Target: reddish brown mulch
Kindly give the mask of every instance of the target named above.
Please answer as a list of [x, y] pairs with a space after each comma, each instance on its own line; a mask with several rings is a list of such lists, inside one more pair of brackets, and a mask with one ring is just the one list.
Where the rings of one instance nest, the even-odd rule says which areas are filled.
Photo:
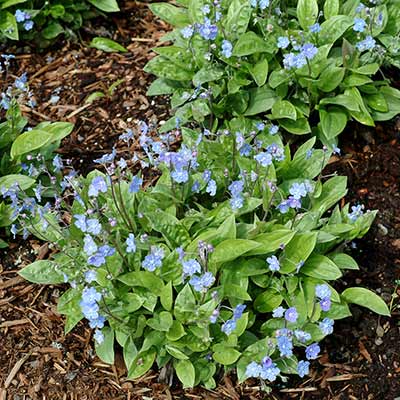
[[[313, 364], [312, 377], [306, 380], [293, 379], [286, 383], [275, 383], [273, 392], [268, 395], [259, 391], [258, 383], [253, 381], [237, 386], [234, 377], [220, 378], [216, 391], [200, 389], [185, 392], [175, 383], [172, 388], [157, 382], [157, 372], [151, 372], [134, 383], [123, 380], [126, 373], [120, 355], [114, 366], [108, 366], [95, 357], [90, 329], [83, 322], [68, 336], [63, 335], [63, 318], [56, 313], [56, 302], [65, 287], [33, 285], [18, 278], [17, 270], [33, 260], [47, 257], [50, 251], [46, 245], [32, 240], [13, 244], [9, 250], [0, 250], [0, 400], [57, 399], [101, 400], [130, 399], [249, 399], [378, 400], [393, 400], [400, 395], [399, 309], [394, 309], [392, 319], [381, 318], [360, 307], [353, 307], [354, 316], [336, 323], [335, 333], [322, 343], [323, 356]], [[98, 26], [96, 22], [88, 31], [110, 32], [111, 36], [130, 50], [125, 55], [107, 54], [76, 44], [65, 43], [61, 49], [54, 48], [43, 54], [19, 55], [19, 69], [12, 72], [16, 75], [26, 71], [39, 104], [36, 110], [27, 114], [33, 124], [46, 119], [76, 122], [74, 133], [63, 143], [62, 153], [84, 172], [92, 168], [92, 160], [112, 148], [119, 134], [138, 120], [162, 120], [168, 117], [167, 105], [164, 99], [146, 99], [145, 92], [152, 78], [140, 70], [152, 55], [151, 50], [168, 27], [152, 17], [145, 3], [127, 1], [123, 5], [123, 13], [114, 18], [114, 26]], [[340, 288], [358, 285], [373, 289], [389, 303], [395, 287], [394, 281], [400, 278], [400, 200], [399, 191], [400, 169], [400, 144], [391, 125], [377, 127], [376, 131], [360, 133], [353, 137], [352, 128], [343, 139], [344, 156], [327, 166], [327, 174], [336, 171], [349, 177], [349, 193], [346, 200], [353, 203], [362, 202], [370, 209], [380, 209], [376, 222], [364, 240], [358, 242], [353, 253], [360, 265], [360, 271], [349, 273], [338, 283]], [[109, 86], [120, 78], [124, 79], [111, 96], [86, 105], [86, 97], [97, 90], [106, 91]], [[62, 87], [59, 101], [52, 105], [49, 100], [57, 87]], [[126, 149], [118, 142], [118, 151], [124, 153]], [[394, 306], [400, 301], [394, 298]], [[49, 55], [54, 59], [47, 61]]]

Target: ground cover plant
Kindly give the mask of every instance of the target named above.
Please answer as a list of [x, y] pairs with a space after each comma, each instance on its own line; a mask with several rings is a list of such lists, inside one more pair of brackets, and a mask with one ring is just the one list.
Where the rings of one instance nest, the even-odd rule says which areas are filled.
[[[33, 129], [27, 127], [28, 121], [22, 115], [20, 106], [26, 104], [30, 107], [35, 107], [35, 101], [29, 90], [26, 74], [16, 78], [12, 86], [5, 87], [1, 94], [0, 111], [5, 118], [0, 124], [0, 192], [4, 201], [0, 202], [0, 227], [9, 226], [23, 210], [29, 210], [31, 206], [30, 202], [31, 198], [28, 198], [18, 211], [12, 208], [11, 203], [15, 204], [18, 195], [14, 193], [14, 187], [25, 191], [30, 189], [30, 194], [34, 196], [37, 201], [41, 202], [42, 198], [48, 198], [53, 196], [55, 192], [51, 188], [61, 176], [59, 157], [54, 155], [54, 151], [59, 147], [62, 139], [70, 134], [73, 128], [73, 124], [65, 122], [48, 122], [40, 123]], [[6, 76], [10, 64], [15, 56], [2, 54], [0, 62], [0, 73]], [[15, 226], [11, 226], [11, 230], [15, 237]], [[43, 192], [43, 185], [49, 188]], [[2, 245], [6, 244], [1, 240]]]
[[40, 0], [0, 0], [0, 42], [6, 40], [17, 40], [21, 39], [30, 40], [35, 40], [40, 47], [45, 47], [51, 43], [54, 39], [63, 34], [68, 37], [74, 35], [73, 31], [77, 31], [82, 25], [85, 19], [92, 18], [100, 13], [117, 12], [119, 8], [116, 0], [81, 0], [77, 1], [69, 0], [46, 1]]
[[[126, 159], [116, 159], [116, 153], [107, 154], [96, 161], [107, 172], [94, 171], [84, 178], [70, 172], [64, 179], [64, 200], [57, 201], [57, 207], [43, 215], [47, 230], [60, 251], [49, 260], [37, 261], [19, 272], [24, 278], [37, 283], [70, 283], [71, 287], [59, 300], [59, 311], [67, 316], [66, 333], [85, 317], [95, 332], [97, 355], [108, 363], [114, 363], [114, 340], [122, 347], [129, 378], [134, 379], [146, 373], [156, 361], [159, 368], [173, 367], [185, 388], [201, 385], [211, 388], [215, 386], [214, 376], [223, 368], [227, 371], [235, 369], [241, 382], [250, 377], [261, 379], [265, 388], [278, 377], [284, 380], [286, 374], [308, 375], [310, 361], [318, 357], [320, 339], [333, 332], [334, 320], [350, 316], [348, 303], [357, 303], [383, 315], [389, 315], [389, 310], [380, 297], [364, 288], [348, 288], [339, 294], [332, 286], [345, 269], [357, 269], [357, 263], [344, 252], [346, 243], [365, 234], [376, 216], [374, 211], [364, 211], [360, 205], [340, 207], [335, 204], [346, 194], [346, 177], [322, 177], [321, 172], [330, 156], [328, 149], [312, 149], [316, 139], [310, 139], [292, 156], [278, 135], [272, 136], [255, 127], [248, 131], [248, 121], [236, 119], [230, 122], [230, 130], [219, 131], [215, 134], [182, 128], [183, 142], [179, 150], [169, 148], [179, 132], [174, 131], [153, 140], [146, 124], [141, 123], [139, 140], [146, 156], [134, 155], [144, 168], [157, 166], [160, 176], [155, 185], [144, 188], [142, 178], [129, 172]], [[128, 131], [120, 138], [128, 143], [134, 140], [134, 132]], [[20, 229], [29, 226], [29, 219], [21, 217]]]
[[[398, 0], [363, 2], [356, 0], [341, 1], [337, 0], [319, 1], [315, 0], [287, 1], [241, 0], [229, 1], [178, 1], [179, 6], [163, 3], [152, 4], [151, 9], [155, 14], [174, 26], [175, 30], [165, 36], [165, 41], [171, 41], [172, 45], [156, 48], [157, 56], [148, 63], [145, 70], [159, 77], [148, 90], [150, 95], [171, 94], [171, 105], [183, 124], [194, 120], [204, 124], [212, 130], [224, 127], [224, 122], [234, 116], [244, 116], [267, 124], [272, 123], [284, 131], [297, 135], [313, 133], [326, 145], [334, 148], [337, 144], [337, 138], [351, 119], [368, 126], [374, 126], [375, 122], [389, 120], [400, 113], [400, 91], [392, 87], [384, 72], [385, 67], [399, 67], [400, 4]], [[175, 123], [173, 117], [163, 129], [171, 129]]]

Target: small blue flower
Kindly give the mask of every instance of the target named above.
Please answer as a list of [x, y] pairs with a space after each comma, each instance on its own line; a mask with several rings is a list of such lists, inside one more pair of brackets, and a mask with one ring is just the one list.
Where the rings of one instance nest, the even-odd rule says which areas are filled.
[[217, 308], [216, 311], [215, 309], [210, 317], [209, 316], [210, 323], [215, 324], [217, 321], [220, 314], [219, 310]]
[[85, 235], [84, 240], [84, 250], [87, 255], [90, 256], [97, 252], [98, 248], [98, 247], [93, 239], [90, 235]]
[[86, 271], [84, 275], [85, 277], [85, 281], [88, 283], [90, 283], [96, 280], [97, 278], [97, 272], [93, 270], [88, 270], [90, 271]]
[[265, 128], [265, 123], [261, 122], [258, 122], [256, 125], [256, 129], [259, 131], [263, 131]]
[[135, 193], [139, 192], [140, 189], [143, 182], [143, 179], [137, 176], [133, 177], [132, 181], [129, 187], [129, 192], [131, 193]]
[[309, 369], [310, 363], [311, 362], [302, 360], [298, 362], [297, 368], [297, 372], [300, 377], [303, 378], [304, 376], [309, 374]]
[[200, 273], [201, 271], [201, 266], [197, 260], [193, 259], [190, 259], [182, 262], [183, 269], [183, 273], [184, 277], [190, 277], [197, 273]]
[[285, 317], [286, 321], [293, 323], [294, 323], [297, 321], [298, 317], [298, 313], [295, 307], [289, 307], [285, 312]]
[[267, 152], [262, 152], [253, 157], [262, 167], [266, 167], [272, 164], [272, 159], [273, 159], [271, 154]]
[[33, 27], [34, 26], [34, 22], [31, 20], [29, 20], [25, 22], [23, 26], [26, 31], [30, 31]]
[[269, 132], [272, 136], [273, 135], [277, 134], [279, 131], [279, 127], [276, 125], [272, 125], [271, 127], [270, 125]]
[[271, 362], [272, 363], [268, 366], [262, 366], [260, 377], [262, 379], [267, 380], [271, 382], [275, 381], [277, 376], [279, 375], [280, 371], [278, 367], [276, 367], [276, 364]]
[[299, 342], [304, 343], [311, 340], [311, 334], [302, 330], [297, 329], [297, 330], [294, 331], [294, 335]]
[[217, 188], [216, 181], [212, 179], [210, 179], [208, 183], [206, 188], [206, 192], [210, 194], [210, 196], [215, 196]]
[[306, 357], [308, 360], [312, 360], [317, 358], [320, 352], [320, 348], [318, 344], [316, 343], [314, 343], [306, 347]]
[[277, 339], [278, 348], [280, 352], [280, 356], [283, 357], [289, 357], [293, 355], [293, 344], [289, 337], [285, 336], [279, 336]]
[[354, 222], [360, 217], [363, 215], [364, 205], [357, 205], [351, 207], [351, 213], [348, 213], [348, 216], [351, 221]]
[[27, 19], [27, 14], [29, 18], [29, 14], [28, 14], [23, 11], [19, 9], [17, 9], [14, 15], [15, 17], [16, 22], [20, 23], [23, 22]]
[[184, 38], [187, 39], [191, 38], [193, 36], [194, 32], [194, 28], [190, 25], [182, 29], [181, 28], [181, 33]]
[[268, 264], [270, 271], [274, 272], [280, 270], [280, 264], [278, 258], [274, 255], [272, 256], [267, 258], [266, 261]]
[[324, 335], [328, 335], [334, 332], [333, 331], [334, 322], [332, 319], [328, 318], [324, 318], [319, 324], [319, 328]]
[[242, 193], [244, 189], [244, 181], [242, 180], [236, 180], [238, 181], [233, 181], [228, 187], [228, 189], [232, 195], [232, 196], [236, 196]]
[[234, 320], [228, 320], [222, 325], [221, 330], [223, 332], [227, 335], [230, 335], [236, 328], [236, 321]]
[[290, 45], [290, 41], [288, 37], [284, 36], [280, 36], [282, 37], [278, 37], [277, 47], [281, 49], [285, 49]]
[[303, 197], [307, 196], [308, 191], [304, 183], [300, 183], [294, 182], [296, 183], [293, 183], [289, 190], [289, 192], [294, 198], [295, 199], [299, 200], [300, 199]]
[[136, 251], [136, 244], [135, 237], [133, 233], [129, 233], [128, 237], [125, 243], [126, 243], [127, 246], [126, 251], [128, 253], [135, 253]]
[[162, 266], [162, 261], [164, 257], [164, 252], [162, 248], [152, 248], [151, 252], [147, 255], [146, 256], [142, 262], [142, 267], [147, 270], [151, 272], [155, 271], [158, 268]]
[[236, 195], [230, 199], [230, 205], [233, 211], [238, 210], [242, 208], [244, 204], [244, 201], [243, 196], [239, 195]]
[[248, 378], [249, 377], [259, 378], [262, 370], [262, 366], [254, 361], [247, 365], [245, 374]]
[[93, 179], [89, 187], [88, 194], [91, 197], [97, 197], [101, 191], [101, 193], [106, 193], [108, 188], [107, 189], [107, 184], [105, 180], [102, 176], [98, 176], [94, 178]]
[[357, 32], [364, 32], [365, 29], [367, 25], [366, 21], [364, 19], [356, 17], [355, 19], [354, 17], [354, 23], [353, 30]]
[[326, 312], [330, 310], [331, 306], [331, 299], [328, 297], [321, 299], [319, 303], [322, 311]]
[[324, 284], [319, 284], [315, 286], [315, 293], [316, 297], [320, 299], [329, 298], [331, 297], [331, 290], [328, 285]]
[[94, 335], [93, 337], [96, 341], [98, 344], [102, 344], [104, 341], [104, 336], [102, 332], [100, 331], [102, 330], [96, 330]]
[[233, 47], [231, 42], [227, 40], [223, 40], [222, 45], [222, 55], [226, 58], [230, 58], [232, 55], [232, 51]]
[[361, 41], [356, 44], [356, 48], [361, 52], [374, 49], [376, 45], [376, 41], [375, 40], [371, 35], [367, 36], [365, 40]]
[[301, 55], [302, 53], [304, 57], [309, 60], [313, 59], [318, 52], [318, 50], [316, 46], [311, 43], [307, 43], [303, 45], [301, 49]]
[[246, 305], [242, 304], [238, 304], [233, 311], [233, 319], [236, 320], [240, 319], [243, 314], [244, 310], [246, 309]]
[[189, 174], [187, 170], [185, 169], [178, 169], [171, 172], [171, 177], [175, 182], [180, 183], [186, 183], [189, 179]]
[[213, 40], [217, 37], [218, 31], [218, 27], [215, 25], [211, 24], [211, 22], [209, 18], [204, 18], [204, 23], [199, 26], [198, 31], [201, 37], [206, 40]]
[[193, 275], [189, 282], [193, 287], [195, 291], [200, 292], [206, 292], [208, 288], [209, 288], [213, 285], [215, 281], [215, 277], [213, 276], [211, 272], [207, 272], [201, 276]]
[[312, 25], [309, 28], [310, 32], [313, 33], [319, 33], [321, 31], [321, 27], [319, 23], [316, 23]]
[[284, 307], [280, 306], [275, 309], [274, 309], [272, 314], [273, 318], [281, 318], [283, 317], [286, 310]]
[[259, 0], [259, 6], [261, 10], [265, 10], [270, 4], [270, 0]]

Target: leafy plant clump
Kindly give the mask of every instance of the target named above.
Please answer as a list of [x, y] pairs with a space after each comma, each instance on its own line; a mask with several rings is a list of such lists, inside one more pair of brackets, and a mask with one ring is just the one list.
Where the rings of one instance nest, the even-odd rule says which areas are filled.
[[[104, 362], [113, 363], [115, 342], [122, 347], [129, 380], [147, 373], [155, 361], [160, 369], [171, 365], [185, 388], [202, 385], [210, 388], [215, 386], [214, 376], [221, 370], [236, 370], [240, 382], [250, 377], [260, 378], [266, 385], [289, 374], [304, 376], [309, 373], [310, 362], [318, 357], [320, 341], [333, 331], [334, 321], [350, 315], [348, 303], [357, 303], [383, 315], [389, 315], [388, 308], [380, 297], [364, 288], [349, 288], [338, 294], [333, 285], [346, 269], [358, 269], [357, 262], [343, 251], [349, 242], [364, 235], [374, 219], [375, 212], [364, 212], [361, 205], [338, 207], [337, 202], [346, 194], [346, 178], [338, 176], [325, 177], [320, 174], [330, 155], [327, 149], [313, 149], [315, 138], [309, 140], [292, 155], [278, 135], [272, 136], [247, 120], [235, 119], [226, 124], [230, 127], [214, 134], [207, 130], [200, 132], [184, 128], [167, 133], [154, 140], [149, 127], [143, 122], [137, 136], [130, 130], [120, 137], [129, 145], [139, 140], [145, 156], [134, 154], [133, 160], [145, 168], [154, 167], [160, 176], [154, 185], [144, 185], [141, 175], [132, 175], [127, 165], [130, 160], [117, 159], [115, 150], [96, 161], [106, 172], [93, 171], [85, 178], [70, 172], [63, 180], [65, 191], [56, 208], [43, 214], [42, 220], [59, 251], [51, 260], [38, 261], [24, 268], [19, 274], [32, 282], [54, 284], [67, 282], [72, 286], [59, 298], [58, 311], [67, 316], [65, 331], [69, 332], [81, 319], [86, 318], [93, 329], [97, 353]], [[181, 134], [182, 146], [176, 151], [172, 145]], [[19, 228], [23, 230], [28, 222], [21, 218]]]
[[[62, 139], [70, 134], [73, 128], [73, 124], [65, 122], [43, 122], [32, 128], [27, 128], [28, 121], [24, 118], [21, 112], [21, 104], [33, 108], [36, 102], [29, 91], [27, 75], [26, 74], [16, 78], [13, 84], [0, 93], [0, 111], [4, 116], [4, 120], [0, 119], [0, 194], [4, 201], [0, 201], [0, 228], [11, 225], [11, 233], [16, 234], [16, 226], [12, 224], [19, 214], [30, 213], [32, 200], [41, 202], [43, 198], [53, 197], [56, 192], [51, 188], [61, 177], [61, 160], [58, 156], [54, 156], [54, 152], [60, 145]], [[6, 75], [11, 61], [15, 56], [2, 54], [0, 60], [0, 74]], [[18, 209], [14, 208], [18, 200], [18, 194], [19, 190], [26, 191], [31, 197], [25, 199]], [[4, 242], [0, 240], [0, 247], [5, 246]], [[45, 186], [49, 188], [43, 190]]]
[[[155, 3], [150, 6], [154, 13], [176, 28], [165, 36], [165, 41], [172, 41], [172, 45], [154, 49], [158, 55], [147, 64], [145, 70], [159, 77], [148, 90], [150, 95], [171, 94], [171, 104], [183, 124], [193, 120], [205, 124], [211, 130], [223, 129], [225, 121], [233, 116], [240, 116], [278, 125], [283, 131], [298, 135], [311, 133], [332, 149], [337, 145], [337, 138], [351, 119], [365, 125], [374, 126], [375, 122], [388, 120], [400, 113], [400, 91], [392, 87], [382, 71], [383, 66], [400, 67], [400, 0], [373, 1], [364, 4], [357, 0], [301, 0], [297, 1], [251, 0], [181, 0], [178, 7], [165, 3]], [[164, 127], [165, 131], [174, 128], [173, 118]]]
[[117, 12], [119, 8], [116, 0], [58, 0], [54, 1], [34, 0], [0, 0], [0, 41], [25, 39], [26, 40], [35, 40], [42, 48], [48, 45], [61, 34], [69, 36], [73, 35], [73, 31], [78, 30], [86, 19], [92, 18], [100, 13]]

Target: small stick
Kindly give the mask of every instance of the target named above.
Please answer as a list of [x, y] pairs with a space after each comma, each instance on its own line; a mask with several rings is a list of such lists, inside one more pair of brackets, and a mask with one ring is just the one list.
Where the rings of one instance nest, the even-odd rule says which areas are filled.
[[10, 372], [6, 380], [4, 386], [6, 390], [18, 372], [27, 359], [31, 356], [31, 352], [29, 352], [18, 361], [16, 363]]
[[317, 388], [313, 387], [304, 387], [306, 388], [302, 388], [284, 389], [280, 390], [280, 392], [289, 393], [306, 392], [310, 392], [318, 390]]

